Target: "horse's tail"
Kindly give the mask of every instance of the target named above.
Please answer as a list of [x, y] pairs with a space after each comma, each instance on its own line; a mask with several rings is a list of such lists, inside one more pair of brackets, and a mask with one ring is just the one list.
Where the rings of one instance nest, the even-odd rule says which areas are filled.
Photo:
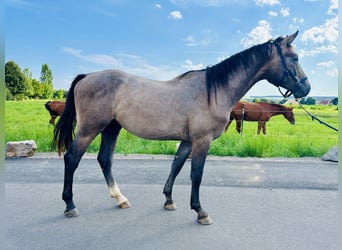
[[53, 148], [57, 148], [58, 153], [60, 157], [62, 152], [67, 151], [70, 146], [73, 140], [74, 134], [74, 130], [76, 117], [76, 113], [74, 95], [74, 91], [76, 84], [86, 76], [86, 74], [79, 74], [73, 81], [70, 88], [66, 102], [64, 111], [61, 116], [56, 125], [54, 131], [54, 136], [51, 144]]

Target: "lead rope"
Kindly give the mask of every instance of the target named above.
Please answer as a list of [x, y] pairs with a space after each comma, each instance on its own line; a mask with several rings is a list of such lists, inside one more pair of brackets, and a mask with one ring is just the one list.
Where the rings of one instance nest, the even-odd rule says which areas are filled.
[[316, 120], [321, 124], [322, 124], [336, 131], [338, 131], [338, 129], [321, 120], [315, 116], [313, 115], [305, 109], [303, 105], [302, 105], [298, 99], [295, 100], [299, 103], [299, 104], [302, 109], [308, 114], [306, 115], [309, 115], [313, 121]]

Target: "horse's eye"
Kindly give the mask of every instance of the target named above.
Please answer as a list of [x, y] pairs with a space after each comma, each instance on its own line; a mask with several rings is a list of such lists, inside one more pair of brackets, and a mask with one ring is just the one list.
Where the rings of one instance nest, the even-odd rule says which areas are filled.
[[298, 56], [296, 56], [291, 59], [295, 62], [298, 62]]

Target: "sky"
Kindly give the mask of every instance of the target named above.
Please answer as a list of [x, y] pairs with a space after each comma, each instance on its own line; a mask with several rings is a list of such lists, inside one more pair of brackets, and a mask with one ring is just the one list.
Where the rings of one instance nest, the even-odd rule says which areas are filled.
[[[159, 0], [130, 1], [126, 0], [63, 0], [55, 1], [33, 0], [5, 0], [5, 61], [14, 60], [22, 69], [27, 68], [31, 71], [34, 78], [39, 79], [42, 64], [47, 63], [52, 71], [54, 79], [53, 84], [55, 89], [69, 89], [71, 82], [77, 74], [91, 72], [113, 68], [157, 80], [168, 80], [191, 69], [201, 69], [210, 65], [214, 65], [231, 56], [250, 47], [281, 36], [289, 35], [299, 30], [299, 34], [294, 43], [300, 64], [307, 75], [312, 86], [309, 96], [338, 96], [338, 16], [337, 12], [338, 0]], [[264, 81], [260, 81], [245, 96], [280, 96], [277, 88]]]

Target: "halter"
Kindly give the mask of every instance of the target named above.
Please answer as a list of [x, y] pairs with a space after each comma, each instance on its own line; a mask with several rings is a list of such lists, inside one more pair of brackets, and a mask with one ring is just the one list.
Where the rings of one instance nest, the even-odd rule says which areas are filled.
[[[307, 79], [307, 77], [302, 77], [304, 78], [300, 79], [294, 73], [289, 70], [285, 61], [285, 58], [279, 45], [275, 42], [276, 43], [272, 43], [276, 46], [278, 54], [280, 57], [283, 68], [283, 75], [281, 79], [281, 82], [283, 82], [284, 78], [287, 77], [291, 79], [295, 82], [295, 86], [293, 90], [296, 92], [296, 90], [300, 88], [300, 85], [304, 83]], [[285, 94], [284, 95], [280, 88], [280, 85], [277, 86], [279, 91], [285, 99], [291, 96], [293, 92], [291, 90], [287, 90]]]

